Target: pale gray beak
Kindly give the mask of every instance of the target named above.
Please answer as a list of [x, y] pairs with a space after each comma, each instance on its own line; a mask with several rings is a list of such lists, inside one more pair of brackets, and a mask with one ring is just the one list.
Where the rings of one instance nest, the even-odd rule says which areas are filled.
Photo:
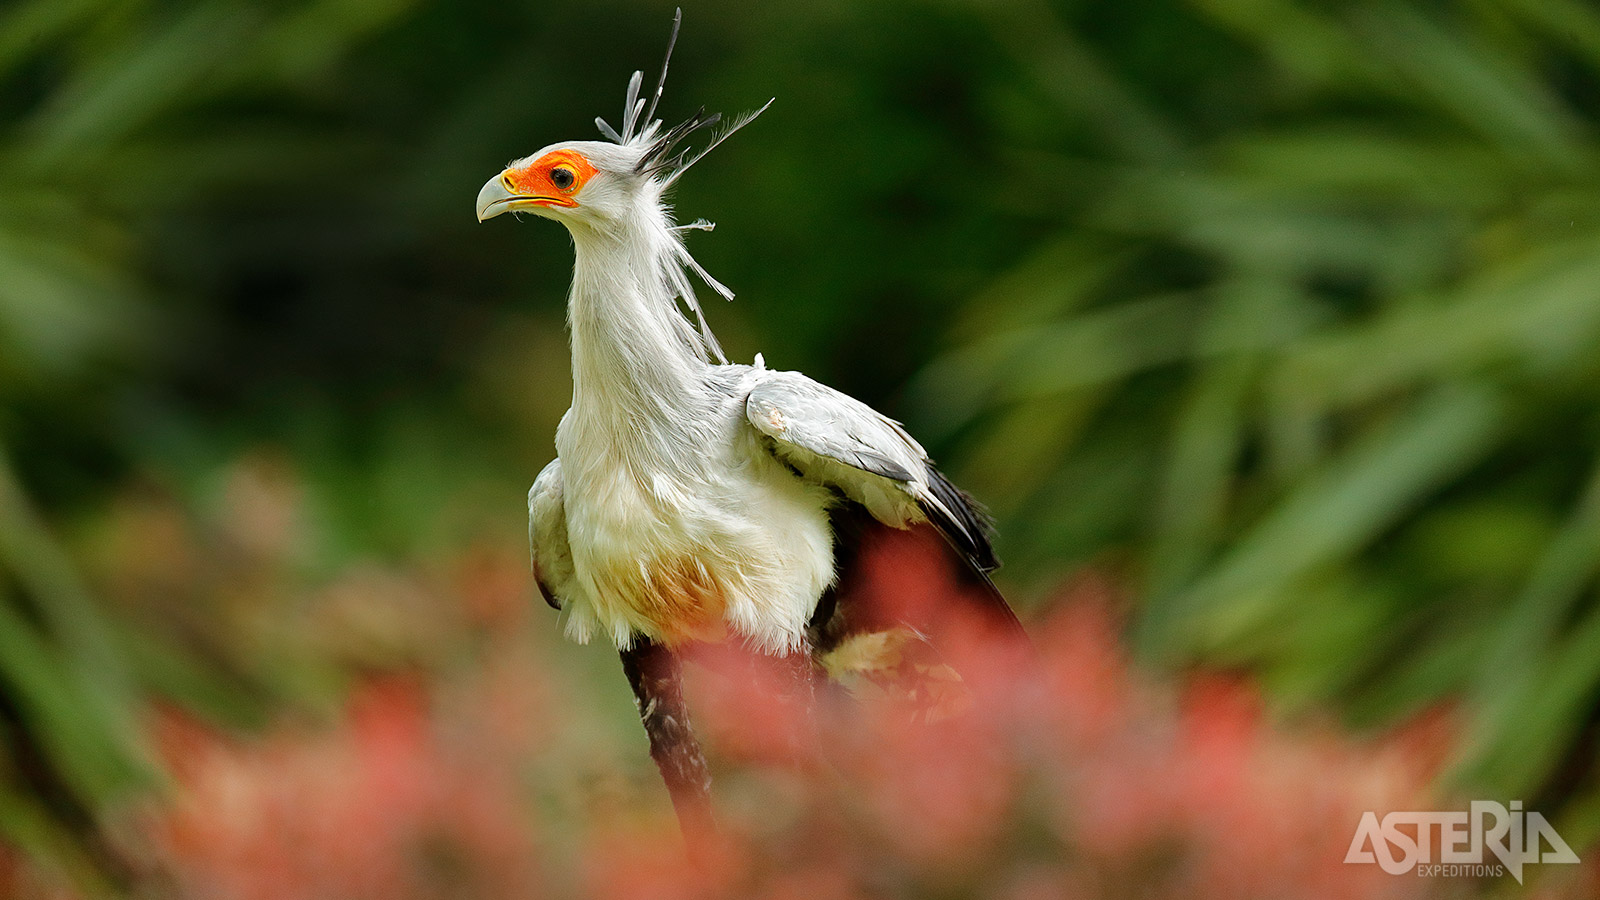
[[512, 209], [512, 203], [521, 198], [507, 190], [503, 182], [504, 172], [493, 177], [486, 182], [477, 196], [476, 211], [478, 221], [482, 222]]

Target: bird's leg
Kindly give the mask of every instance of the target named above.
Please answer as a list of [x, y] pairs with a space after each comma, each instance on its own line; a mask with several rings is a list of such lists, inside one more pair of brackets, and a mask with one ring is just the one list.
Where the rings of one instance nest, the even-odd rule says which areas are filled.
[[713, 831], [710, 797], [710, 773], [704, 754], [694, 734], [682, 689], [681, 661], [670, 649], [641, 636], [633, 646], [620, 652], [623, 668], [635, 695], [642, 723], [649, 739], [650, 751], [667, 787], [686, 839], [692, 850], [701, 839], [708, 838]]

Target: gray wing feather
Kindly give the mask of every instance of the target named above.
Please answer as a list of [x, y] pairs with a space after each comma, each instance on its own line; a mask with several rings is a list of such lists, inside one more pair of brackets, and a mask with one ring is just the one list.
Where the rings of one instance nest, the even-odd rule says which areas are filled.
[[574, 578], [574, 567], [568, 541], [564, 508], [564, 489], [560, 463], [559, 458], [548, 464], [537, 478], [528, 495], [530, 556], [535, 583], [547, 604], [558, 610], [564, 606]]
[[934, 468], [925, 450], [899, 424], [851, 397], [797, 373], [763, 371], [746, 397], [746, 414], [755, 429], [774, 440], [774, 451], [807, 478], [834, 488], [867, 508], [878, 520], [900, 528], [919, 521], [931, 521], [981, 571], [996, 566], [981, 515], [966, 496], [951, 486]]
[[777, 441], [788, 457], [795, 448], [895, 482], [913, 483], [927, 464], [927, 453], [899, 425], [861, 402], [799, 374], [790, 372], [769, 372], [750, 391], [746, 400], [746, 414], [757, 430]]

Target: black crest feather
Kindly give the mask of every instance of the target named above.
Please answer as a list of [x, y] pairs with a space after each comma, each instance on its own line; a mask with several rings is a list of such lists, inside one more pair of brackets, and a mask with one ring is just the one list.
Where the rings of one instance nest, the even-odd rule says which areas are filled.
[[670, 184], [729, 136], [752, 120], [772, 104], [771, 100], [759, 109], [736, 118], [713, 137], [707, 145], [697, 150], [682, 146], [685, 140], [698, 131], [724, 122], [721, 113], [708, 115], [703, 107], [687, 120], [662, 132], [663, 121], [655, 118], [681, 25], [682, 13], [681, 8], [675, 12], [672, 28], [655, 90], [648, 99], [640, 96], [643, 82], [643, 71], [635, 71], [631, 76], [626, 94], [621, 129], [615, 128], [603, 118], [596, 117], [596, 125], [605, 138], [619, 144], [644, 144], [644, 150], [633, 172], [638, 176], [664, 176], [665, 183]]

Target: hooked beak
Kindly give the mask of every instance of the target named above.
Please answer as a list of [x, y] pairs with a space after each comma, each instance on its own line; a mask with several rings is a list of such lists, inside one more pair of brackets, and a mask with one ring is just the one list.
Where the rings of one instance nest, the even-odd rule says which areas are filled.
[[487, 181], [478, 194], [476, 208], [477, 220], [482, 222], [506, 212], [535, 207], [547, 207], [551, 205], [566, 205], [561, 198], [522, 195], [514, 192], [507, 186], [507, 173], [503, 172]]

